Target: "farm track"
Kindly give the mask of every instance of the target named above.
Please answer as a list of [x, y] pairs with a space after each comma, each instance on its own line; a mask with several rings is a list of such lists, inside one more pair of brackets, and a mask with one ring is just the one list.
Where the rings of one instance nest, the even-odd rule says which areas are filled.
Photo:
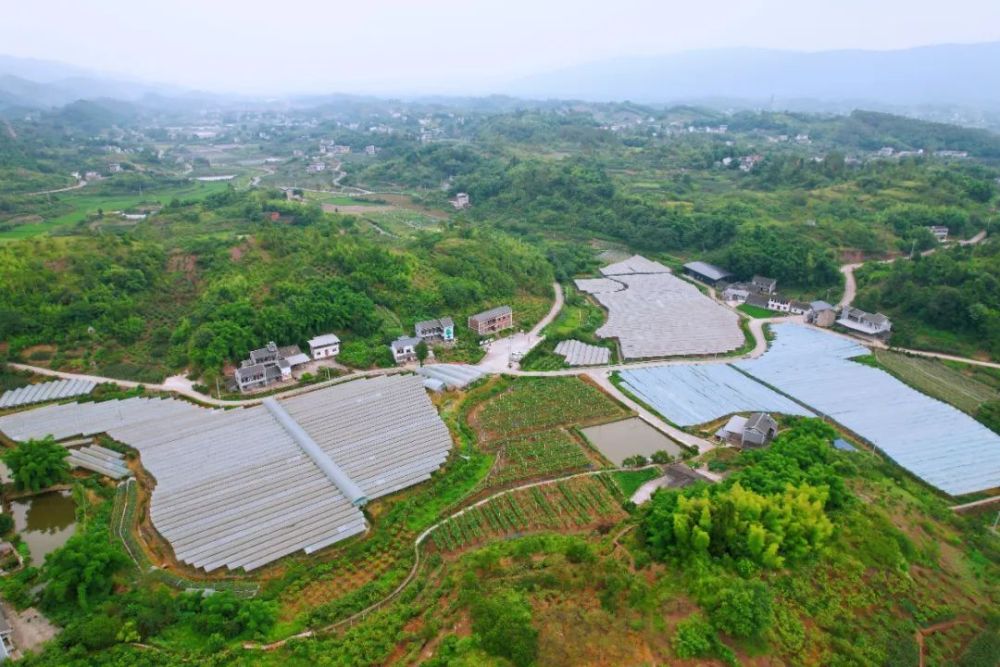
[[39, 191], [30, 193], [26, 193], [22, 196], [37, 196], [41, 195], [54, 194], [76, 190], [85, 187], [89, 182], [83, 179], [79, 179], [77, 183], [74, 185], [61, 188]]
[[[856, 280], [853, 272], [858, 268], [862, 267], [866, 262], [845, 264], [840, 267], [840, 272], [845, 276], [845, 289], [842, 297], [836, 306], [840, 308], [851, 305], [856, 297], [857, 289]], [[982, 230], [971, 238], [964, 240], [959, 240], [957, 245], [962, 246], [975, 245], [981, 242], [987, 237], [987, 230]], [[870, 260], [875, 262], [889, 264], [901, 259], [905, 260], [910, 258], [904, 254], [903, 256], [882, 260]], [[921, 253], [921, 256], [926, 257], [936, 252], [939, 248], [933, 248]]]

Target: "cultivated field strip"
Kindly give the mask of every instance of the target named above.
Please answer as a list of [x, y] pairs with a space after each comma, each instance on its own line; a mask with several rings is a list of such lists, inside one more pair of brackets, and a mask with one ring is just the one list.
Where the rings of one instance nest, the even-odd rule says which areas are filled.
[[[618, 338], [625, 359], [637, 359], [684, 355], [709, 355], [728, 352], [743, 345], [744, 337], [738, 323], [738, 315], [703, 294], [694, 286], [668, 273], [623, 273], [612, 278], [576, 280], [577, 288], [593, 295], [608, 311], [608, 321], [595, 332], [602, 338]], [[611, 288], [618, 283], [618, 289]]]
[[95, 382], [83, 380], [59, 380], [50, 382], [44, 382], [6, 391], [0, 397], [0, 408], [8, 408], [89, 394], [96, 386]]
[[[52, 434], [57, 438], [104, 433], [139, 450], [144, 468], [156, 479], [149, 512], [154, 525], [171, 544], [177, 559], [210, 572], [221, 567], [250, 570], [300, 550], [309, 553], [366, 530], [365, 517], [274, 415], [264, 405], [228, 411], [203, 409], [182, 401], [137, 398], [121, 401], [50, 406], [0, 418], [0, 430], [18, 440]], [[280, 406], [314, 444], [372, 500], [425, 480], [446, 461], [451, 445], [451, 436], [430, 401], [418, 376], [392, 376], [353, 381], [280, 401]]]
[[851, 361], [851, 357], [869, 354], [867, 349], [849, 340], [794, 324], [782, 324], [774, 327], [776, 338], [768, 352], [758, 359], [735, 364], [757, 378], [798, 399], [865, 438], [907, 470], [948, 494], [959, 495], [1000, 487], [1000, 436], [953, 407], [910, 388], [884, 371]]
[[605, 365], [610, 361], [610, 352], [608, 348], [588, 344], [575, 340], [559, 341], [554, 350], [556, 354], [564, 356], [567, 364], [571, 366], [582, 366]]
[[430, 534], [433, 542], [440, 551], [452, 551], [492, 539], [537, 531], [572, 531], [585, 530], [603, 522], [610, 523], [619, 521], [626, 515], [607, 478], [601, 477], [584, 477], [516, 490], [497, 496], [482, 504], [470, 507], [442, 523]]
[[690, 426], [705, 423], [733, 413], [761, 411], [803, 416], [815, 416], [812, 412], [795, 402], [729, 366], [720, 364], [686, 365], [670, 365], [622, 371], [621, 377], [629, 391], [669, 420], [680, 426]]

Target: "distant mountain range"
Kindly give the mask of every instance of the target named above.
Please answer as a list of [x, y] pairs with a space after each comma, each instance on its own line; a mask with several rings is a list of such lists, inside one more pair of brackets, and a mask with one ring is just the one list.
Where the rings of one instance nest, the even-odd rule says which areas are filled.
[[599, 101], [624, 100], [653, 103], [751, 101], [767, 105], [773, 99], [779, 108], [809, 105], [810, 101], [849, 107], [879, 105], [965, 105], [1000, 109], [1000, 41], [980, 44], [930, 46], [890, 51], [847, 50], [804, 52], [743, 48], [690, 51], [669, 55], [605, 60], [532, 76], [511, 83], [504, 92], [518, 96]]
[[[694, 103], [719, 109], [756, 107], [792, 110], [848, 112], [857, 108], [875, 109], [959, 123], [997, 126], [1000, 116], [1000, 42], [967, 45], [939, 45], [892, 51], [851, 50], [804, 52], [743, 48], [690, 51], [669, 55], [607, 60], [540, 74], [514, 81], [495, 92], [530, 100], [629, 101], [652, 104]], [[0, 111], [15, 112], [20, 109], [59, 107], [81, 99], [92, 100], [102, 98], [145, 103], [159, 110], [172, 104], [223, 103], [251, 106], [276, 102], [235, 95], [191, 91], [178, 86], [141, 82], [56, 62], [0, 55]], [[305, 106], [342, 97], [318, 92], [284, 99]], [[989, 123], [969, 116], [938, 112], [959, 108], [990, 112]], [[457, 98], [441, 97], [445, 105]], [[938, 111], [922, 114], [921, 107]]]
[[35, 108], [58, 107], [83, 99], [89, 100], [107, 98], [125, 101], [136, 101], [151, 95], [179, 95], [184, 93], [180, 87], [146, 83], [88, 70], [59, 62], [0, 55], [0, 108]]

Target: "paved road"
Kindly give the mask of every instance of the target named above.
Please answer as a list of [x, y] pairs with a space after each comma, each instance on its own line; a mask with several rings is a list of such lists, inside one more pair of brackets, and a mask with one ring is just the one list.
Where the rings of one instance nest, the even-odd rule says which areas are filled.
[[506, 337], [495, 340], [487, 349], [485, 357], [477, 364], [478, 368], [487, 373], [496, 373], [511, 372], [511, 357], [515, 354], [525, 355], [545, 338], [540, 332], [558, 315], [564, 304], [564, 295], [560, 283], [553, 283], [555, 299], [549, 311], [528, 333], [516, 333]]
[[[125, 388], [134, 388], [142, 386], [151, 391], [168, 392], [179, 394], [203, 404], [222, 407], [232, 407], [253, 406], [261, 403], [265, 396], [231, 400], [217, 398], [203, 394], [194, 389], [193, 383], [184, 376], [173, 376], [168, 378], [161, 384], [139, 382], [93, 375], [80, 374], [58, 371], [30, 365], [11, 362], [7, 364], [15, 369], [29, 371], [39, 375], [75, 380], [83, 380], [98, 383], [113, 383]], [[271, 395], [271, 397], [285, 398], [360, 378], [398, 373], [413, 370], [405, 367], [393, 367], [359, 371], [325, 381], [296, 387]]]
[[[856, 297], [856, 280], [853, 272], [858, 268], [864, 265], [864, 263], [853, 263], [840, 266], [840, 271], [845, 277], [845, 288], [843, 296], [836, 306], [839, 308], [851, 305]], [[982, 230], [971, 238], [957, 241], [959, 246], [965, 246], [978, 244], [986, 238], [987, 234], [986, 230]], [[901, 259], [909, 259], [908, 254], [903, 256], [881, 260], [872, 260], [870, 261], [881, 263], [891, 263]], [[923, 257], [931, 255], [939, 249], [943, 247], [951, 247], [952, 243], [947, 245], [935, 247], [920, 253]]]

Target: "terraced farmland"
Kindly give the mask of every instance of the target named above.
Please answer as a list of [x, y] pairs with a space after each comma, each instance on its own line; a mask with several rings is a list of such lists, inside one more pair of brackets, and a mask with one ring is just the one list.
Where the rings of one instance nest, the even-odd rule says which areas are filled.
[[552, 378], [522, 378], [512, 384], [510, 388], [486, 402], [480, 412], [475, 416], [473, 425], [489, 440], [516, 434], [546, 429], [561, 425], [594, 423], [626, 415], [626, 411], [597, 388], [576, 377], [556, 377]]
[[612, 481], [604, 475], [575, 478], [562, 482], [537, 486], [508, 493], [471, 508], [441, 524], [432, 534], [431, 541], [440, 551], [454, 551], [491, 539], [543, 530], [585, 530], [603, 525], [610, 525], [627, 516], [620, 503], [619, 492]]
[[494, 471], [488, 481], [489, 485], [495, 486], [521, 479], [544, 476], [556, 473], [584, 469], [593, 465], [576, 438], [565, 429], [543, 431], [513, 438], [496, 443], [498, 461]]

